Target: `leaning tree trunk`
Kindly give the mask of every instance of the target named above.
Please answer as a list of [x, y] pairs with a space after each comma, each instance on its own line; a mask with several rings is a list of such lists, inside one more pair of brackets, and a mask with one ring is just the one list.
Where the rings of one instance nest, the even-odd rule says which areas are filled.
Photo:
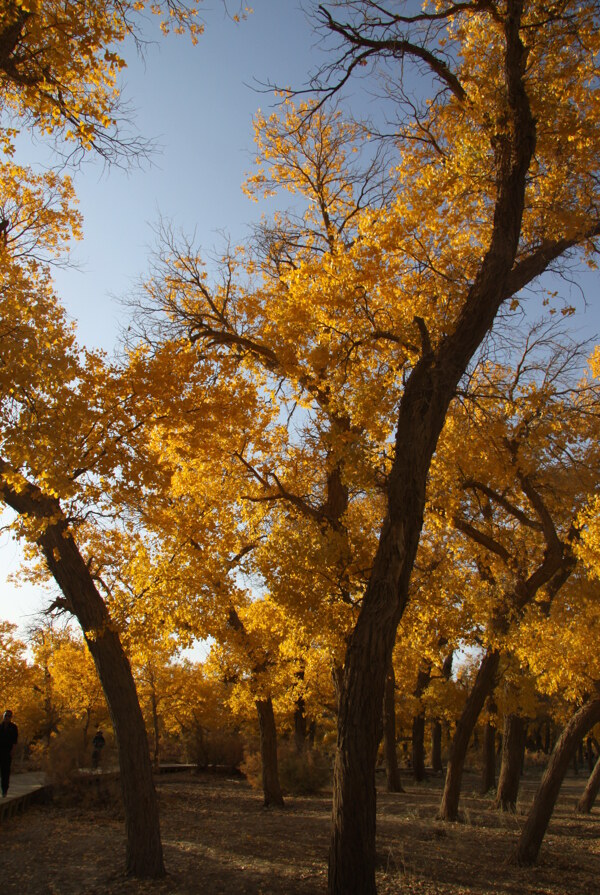
[[458, 816], [458, 809], [464, 764], [470, 739], [486, 699], [493, 690], [501, 652], [489, 649], [482, 661], [473, 686], [455, 730], [450, 749], [446, 777], [439, 815], [442, 820], [455, 821]]
[[581, 739], [600, 719], [600, 697], [597, 697], [578, 710], [563, 730], [556, 744], [520, 836], [515, 854], [516, 863], [527, 866], [535, 863], [566, 772]]
[[[28, 483], [16, 490], [4, 481], [0, 481], [0, 493], [3, 500], [19, 513], [38, 519], [43, 528], [37, 542], [43, 552], [49, 569], [63, 594], [62, 607], [77, 618], [94, 661], [107, 702], [117, 742], [126, 831], [126, 872], [136, 877], [157, 878], [165, 875], [157, 803], [146, 731], [130, 666], [113, 623], [86, 564], [74, 540], [58, 500], [47, 496], [35, 485]], [[0, 460], [0, 473], [7, 473], [9, 465]]]
[[589, 777], [584, 791], [576, 807], [577, 813], [590, 813], [600, 790], [600, 755]]
[[527, 727], [525, 719], [519, 715], [512, 713], [505, 717], [502, 745], [502, 758], [496, 798], [494, 805], [503, 811], [515, 812], [522, 770]]
[[126, 872], [136, 877], [157, 878], [164, 875], [164, 869], [157, 803], [146, 731], [130, 666], [106, 607], [72, 538], [53, 525], [48, 528], [42, 537], [44, 553], [53, 574], [82, 628], [86, 642], [94, 660], [107, 702], [116, 736], [126, 827]]
[[386, 679], [383, 706], [383, 729], [384, 751], [386, 774], [386, 786], [388, 792], [404, 792], [401, 781], [397, 755], [396, 742], [395, 685], [394, 669], [392, 665]]
[[264, 804], [267, 808], [271, 806], [284, 807], [284, 802], [280, 785], [278, 770], [277, 747], [277, 737], [275, 721], [271, 697], [264, 699], [256, 699], [256, 706], [259, 720], [260, 740], [260, 748], [262, 767], [262, 779], [264, 799]]

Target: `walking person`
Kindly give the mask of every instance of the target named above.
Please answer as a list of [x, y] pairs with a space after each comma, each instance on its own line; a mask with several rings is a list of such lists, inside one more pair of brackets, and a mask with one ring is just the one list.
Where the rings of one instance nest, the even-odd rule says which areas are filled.
[[14, 747], [18, 740], [18, 730], [17, 725], [12, 722], [12, 711], [6, 710], [4, 713], [2, 723], [0, 723], [0, 779], [2, 794], [2, 798], [6, 797], [8, 791], [12, 757]]
[[94, 769], [98, 769], [100, 761], [102, 749], [105, 747], [105, 739], [102, 731], [99, 727], [92, 741], [93, 750], [92, 753], [92, 764]]

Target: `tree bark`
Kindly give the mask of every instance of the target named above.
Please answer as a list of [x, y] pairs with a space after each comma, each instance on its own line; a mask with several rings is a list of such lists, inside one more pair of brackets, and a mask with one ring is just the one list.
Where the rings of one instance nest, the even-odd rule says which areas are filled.
[[576, 810], [579, 813], [590, 813], [600, 790], [600, 756], [599, 756], [589, 777], [584, 791], [577, 805]]
[[470, 739], [486, 700], [493, 689], [500, 658], [500, 651], [489, 649], [482, 661], [472, 689], [468, 697], [454, 734], [451, 745], [447, 768], [445, 784], [439, 814], [440, 818], [447, 821], [455, 821], [458, 817], [458, 809], [464, 764]]
[[[522, 10], [520, 0], [508, 0], [504, 23], [508, 116], [510, 123], [497, 147], [497, 193], [490, 241], [480, 267], [470, 287], [453, 331], [441, 339], [434, 352], [423, 319], [414, 320], [421, 335], [422, 353], [407, 380], [399, 408], [395, 450], [387, 488], [388, 507], [355, 629], [350, 636], [346, 653], [338, 718], [328, 885], [330, 895], [375, 895], [376, 827], [375, 771], [382, 702], [398, 624], [408, 599], [408, 589], [423, 522], [428, 470], [455, 390], [470, 361], [491, 326], [502, 302], [512, 294], [523, 274], [530, 281], [534, 268], [513, 270], [520, 235], [527, 174], [535, 147], [535, 125], [522, 79], [526, 54], [519, 36]], [[544, 270], [549, 262], [546, 254], [539, 262]]]
[[384, 752], [386, 772], [386, 786], [388, 792], [404, 792], [401, 781], [397, 755], [396, 742], [395, 685], [395, 676], [392, 664], [386, 680], [383, 707], [383, 726]]
[[555, 746], [535, 797], [517, 845], [515, 856], [516, 863], [527, 866], [535, 863], [565, 775], [580, 740], [600, 719], [600, 697], [597, 697], [584, 705], [577, 711], [563, 730]]
[[[58, 500], [47, 496], [36, 485], [24, 484], [18, 490], [0, 479], [0, 497], [18, 513], [36, 518], [44, 527], [37, 541], [45, 557], [48, 567], [64, 596], [61, 606], [77, 618], [94, 661], [107, 702], [117, 742], [126, 831], [126, 873], [141, 878], [157, 878], [164, 875], [164, 868], [158, 810], [146, 731], [130, 666], [113, 623], [86, 564], [72, 536]], [[0, 473], [6, 473], [8, 465], [0, 460]]]
[[275, 721], [271, 697], [264, 699], [256, 699], [256, 706], [259, 720], [260, 740], [260, 748], [262, 767], [262, 781], [265, 807], [275, 806], [284, 807], [284, 802], [281, 790], [278, 772], [277, 745], [277, 737]]
[[502, 759], [495, 806], [503, 811], [515, 812], [521, 776], [526, 737], [527, 725], [525, 719], [514, 713], [505, 716], [502, 749]]

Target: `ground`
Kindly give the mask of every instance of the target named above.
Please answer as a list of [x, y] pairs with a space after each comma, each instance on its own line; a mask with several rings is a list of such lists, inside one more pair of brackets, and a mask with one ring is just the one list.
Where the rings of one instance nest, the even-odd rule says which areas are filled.
[[[197, 895], [314, 895], [325, 892], [331, 794], [288, 798], [284, 809], [263, 809], [260, 797], [242, 778], [187, 774], [160, 775], [158, 789], [167, 878], [157, 882], [144, 882], [123, 878], [124, 832], [118, 797], [107, 787], [98, 793], [87, 788], [58, 791], [52, 803], [38, 805], [3, 822], [0, 837], [0, 889], [4, 895]], [[525, 780], [523, 798], [516, 816], [503, 815], [491, 809], [491, 800], [476, 796], [477, 780], [467, 776], [461, 802], [462, 822], [450, 825], [436, 820], [442, 781], [436, 778], [418, 786], [405, 779], [405, 794], [386, 794], [382, 785], [378, 797], [378, 890], [381, 895], [561, 895], [591, 895], [599, 890], [600, 848], [598, 808], [585, 818], [574, 814], [574, 806], [585, 782], [583, 777], [567, 779], [536, 868], [516, 868], [509, 860], [536, 782]]]

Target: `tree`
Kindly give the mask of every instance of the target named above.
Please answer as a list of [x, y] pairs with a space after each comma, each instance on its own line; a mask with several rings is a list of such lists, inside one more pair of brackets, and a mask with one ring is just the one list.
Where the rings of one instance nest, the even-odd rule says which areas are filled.
[[[92, 149], [109, 161], [128, 163], [146, 149], [142, 141], [124, 132], [117, 76], [126, 63], [116, 50], [127, 37], [139, 38], [139, 22], [146, 3], [95, 0], [91, 3], [8, 0], [0, 13], [1, 170], [6, 201], [0, 226], [0, 264], [3, 348], [1, 414], [0, 498], [20, 516], [20, 532], [42, 556], [64, 595], [57, 603], [78, 617], [109, 703], [118, 741], [127, 830], [127, 871], [140, 876], [159, 876], [164, 873], [157, 810], [143, 722], [128, 662], [107, 609], [75, 538], [86, 512], [100, 505], [103, 486], [112, 473], [103, 463], [111, 452], [97, 440], [101, 429], [110, 442], [116, 432], [97, 424], [114, 399], [123, 411], [128, 399], [101, 391], [116, 372], [108, 373], [101, 356], [88, 354], [83, 362], [52, 290], [46, 260], [63, 252], [66, 240], [79, 234], [70, 181], [49, 173], [38, 178], [11, 162], [18, 128], [23, 126], [46, 138], [55, 138], [55, 149], [71, 160]], [[153, 13], [162, 16], [161, 30], [189, 31], [194, 41], [200, 32], [195, 1], [164, 0], [149, 7]], [[113, 472], [127, 470], [131, 456], [125, 448]], [[84, 500], [74, 509], [84, 490], [89, 503], [81, 514]], [[123, 429], [113, 442], [123, 446]]]
[[[282, 419], [296, 401], [307, 407], [311, 429], [302, 433], [302, 446], [320, 459], [318, 491], [293, 487], [315, 480], [283, 474], [294, 467], [270, 462], [254, 465], [263, 500], [286, 501], [307, 517], [345, 526], [348, 496], [362, 472], [373, 491], [375, 464], [386, 508], [375, 524], [380, 534], [372, 563], [345, 588], [357, 620], [348, 642], [340, 690], [329, 891], [371, 893], [375, 891], [375, 769], [384, 689], [398, 624], [405, 607], [424, 514], [428, 472], [447, 413], [458, 386], [499, 311], [565, 253], [581, 245], [592, 251], [598, 231], [596, 165], [592, 150], [596, 112], [592, 46], [597, 44], [595, 4], [562, 8], [549, 18], [540, 7], [510, 0], [504, 8], [445, 5], [405, 16], [368, 0], [320, 7], [323, 26], [341, 42], [338, 88], [365, 62], [416, 60], [437, 82], [422, 109], [414, 101], [397, 137], [404, 151], [382, 203], [366, 209], [343, 174], [341, 154], [325, 155], [332, 133], [321, 103], [299, 110], [288, 129], [266, 123], [274, 179], [281, 179], [281, 158], [292, 155], [286, 140], [301, 144], [303, 162], [285, 169], [286, 187], [308, 198], [308, 210], [297, 226], [273, 227], [263, 255], [248, 261], [242, 252], [226, 260], [222, 282], [213, 289], [197, 252], [166, 245], [161, 272], [149, 286], [150, 293], [202, 355], [223, 358], [225, 369], [253, 370], [275, 394], [284, 394]], [[338, 570], [347, 566], [346, 531], [338, 532]], [[296, 469], [308, 475], [298, 437], [288, 451], [299, 459]], [[314, 170], [333, 172], [332, 179], [306, 177]], [[349, 18], [345, 23], [328, 11], [338, 9]]]

